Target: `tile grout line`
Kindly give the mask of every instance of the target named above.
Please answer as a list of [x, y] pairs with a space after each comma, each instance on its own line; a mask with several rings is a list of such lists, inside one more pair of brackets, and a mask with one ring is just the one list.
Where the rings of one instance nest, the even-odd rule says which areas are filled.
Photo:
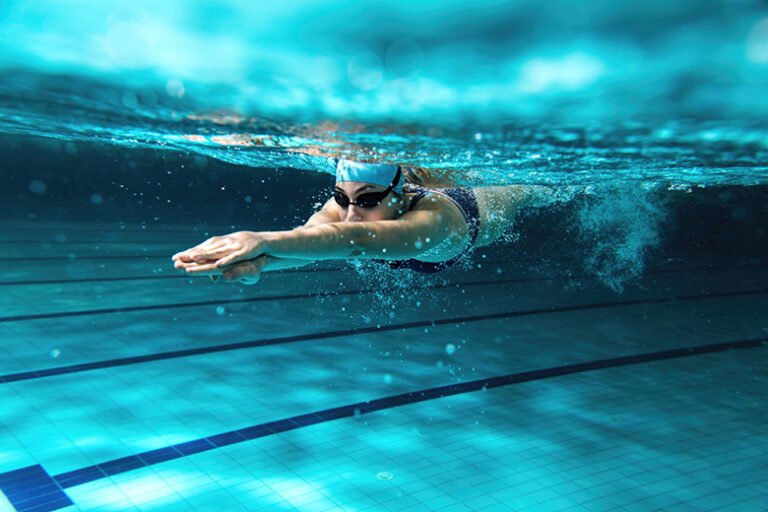
[[38, 370], [34, 370], [12, 374], [0, 375], [0, 385], [9, 383], [94, 370], [220, 352], [252, 348], [365, 334], [443, 325], [459, 324], [489, 320], [599, 309], [697, 300], [739, 296], [763, 295], [768, 293], [768, 289], [710, 294], [703, 294], [662, 298], [601, 303], [594, 303], [560, 307], [552, 307], [441, 319], [409, 322], [384, 326], [364, 327], [349, 329], [246, 341], [227, 344], [174, 351], [64, 366]]
[[[200, 279], [193, 276], [181, 274], [172, 274], [168, 275], [156, 275], [122, 276], [99, 278], [66, 279], [50, 280], [0, 281], [0, 286], [20, 286], [62, 284], [72, 284], [92, 282], [133, 281], [167, 279]], [[707, 271], [718, 270], [736, 270], [768, 267], [766, 263], [752, 263], [741, 265], [721, 265], [695, 268], [663, 269], [652, 270], [644, 273], [644, 275], [650, 275]], [[345, 267], [334, 267], [332, 268], [321, 268], [312, 270], [294, 269], [287, 269], [270, 273], [275, 275], [296, 273], [305, 274], [312, 274], [318, 272], [343, 272]], [[487, 260], [480, 263], [489, 265], [526, 263], [532, 260]], [[595, 277], [587, 274], [583, 274], [575, 276], [571, 276], [570, 279], [579, 279]], [[558, 264], [563, 262], [558, 260]]]
[[14, 507], [21, 512], [33, 509], [37, 512], [50, 512], [73, 504], [64, 489], [125, 473], [138, 469], [243, 442], [269, 436], [318, 424], [426, 401], [516, 384], [592, 371], [742, 349], [759, 348], [768, 345], [768, 338], [757, 338], [618, 357], [487, 378], [456, 384], [434, 387], [331, 408], [255, 425], [132, 455], [52, 476], [47, 473], [41, 465], [34, 465], [0, 474], [0, 490], [6, 494]]
[[[381, 290], [373, 290], [359, 289], [334, 292], [321, 292], [305, 294], [275, 295], [252, 297], [241, 299], [228, 299], [171, 304], [160, 304], [144, 306], [133, 306], [92, 310], [86, 310], [52, 313], [46, 313], [0, 317], [0, 323], [80, 316], [123, 313], [142, 311], [207, 306], [222, 304], [235, 304], [266, 301], [284, 300], [307, 299], [318, 297], [329, 297], [360, 294], [359, 295], [377, 293]], [[462, 282], [414, 287], [414, 289], [427, 290], [440, 289], [463, 286], [482, 286], [529, 282], [539, 282], [556, 280], [556, 278], [546, 278], [537, 277], [533, 278], [523, 278], [503, 280], [475, 281]]]

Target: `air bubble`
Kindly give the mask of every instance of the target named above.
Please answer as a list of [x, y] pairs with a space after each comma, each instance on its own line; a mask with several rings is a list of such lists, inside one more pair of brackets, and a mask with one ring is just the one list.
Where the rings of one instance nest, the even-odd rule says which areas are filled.
[[37, 180], [32, 180], [29, 184], [28, 188], [30, 192], [37, 194], [43, 194], [47, 191], [47, 186], [44, 182]]
[[182, 98], [185, 94], [185, 88], [182, 82], [178, 80], [173, 79], [166, 82], [166, 90], [167, 94], [171, 97], [178, 98]]

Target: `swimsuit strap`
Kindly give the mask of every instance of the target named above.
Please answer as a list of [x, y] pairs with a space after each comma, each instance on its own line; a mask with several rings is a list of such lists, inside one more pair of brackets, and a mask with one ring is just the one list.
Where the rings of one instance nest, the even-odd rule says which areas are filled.
[[479, 231], [479, 212], [476, 199], [471, 190], [455, 188], [438, 190], [411, 186], [409, 191], [417, 190], [417, 194], [411, 201], [411, 209], [430, 192], [439, 194], [451, 200], [459, 209], [467, 222], [470, 238], [469, 243], [462, 253], [451, 259], [443, 262], [424, 262], [413, 258], [405, 260], [390, 261], [379, 260], [396, 269], [409, 269], [423, 273], [435, 273], [446, 269], [461, 260], [470, 250], [477, 238]]
[[417, 188], [416, 187], [417, 193], [411, 200], [410, 206], [409, 210], [416, 206], [416, 204], [430, 192], [430, 190], [425, 188], [418, 187]]
[[470, 241], [462, 253], [463, 256], [474, 244], [479, 234], [479, 210], [475, 196], [471, 190], [460, 188], [431, 189], [419, 187], [414, 187], [418, 192], [416, 196], [411, 200], [411, 209], [424, 197], [429, 193], [435, 193], [447, 198], [453, 202], [460, 210], [467, 224]]
[[453, 201], [459, 208], [462, 213], [467, 224], [470, 240], [462, 255], [467, 253], [474, 244], [479, 234], [479, 210], [476, 198], [471, 190], [462, 188], [449, 188], [442, 191], [436, 189], [435, 193], [441, 193]]

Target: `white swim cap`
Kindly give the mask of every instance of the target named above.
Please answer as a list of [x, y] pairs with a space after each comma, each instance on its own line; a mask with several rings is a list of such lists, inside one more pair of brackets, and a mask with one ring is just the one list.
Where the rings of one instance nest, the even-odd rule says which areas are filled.
[[[348, 160], [339, 159], [336, 170], [336, 182], [350, 181], [374, 184], [389, 188], [397, 174], [398, 166], [394, 165], [356, 162]], [[403, 176], [401, 174], [396, 185], [392, 189], [394, 193], [402, 194], [403, 186]]]

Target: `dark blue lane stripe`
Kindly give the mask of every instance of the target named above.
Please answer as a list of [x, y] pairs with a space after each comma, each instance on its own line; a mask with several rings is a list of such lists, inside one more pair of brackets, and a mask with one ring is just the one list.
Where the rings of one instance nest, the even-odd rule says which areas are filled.
[[[168, 279], [200, 279], [200, 276], [192, 276], [181, 274], [171, 274], [167, 275], [144, 275], [121, 277], [102, 277], [71, 279], [39, 280], [0, 281], [0, 286], [16, 286], [62, 284], [70, 284], [119, 281], [134, 281]], [[658, 269], [645, 272], [644, 275], [672, 274], [710, 271], [733, 270], [739, 270], [751, 268], [761, 268], [768, 267], [768, 264], [759, 263], [736, 265], [721, 265], [693, 268], [671, 269]], [[321, 268], [309, 269], [305, 268], [287, 269], [275, 272], [279, 274], [292, 273], [313, 274], [317, 272], [343, 272], [345, 267]], [[511, 263], [519, 263], [519, 261], [497, 260], [483, 260], [482, 265], [495, 265]], [[594, 276], [587, 274], [569, 275], [567, 280], [594, 278]], [[531, 278], [531, 280], [539, 280], [544, 281], [554, 279], [550, 278]]]
[[[231, 445], [331, 421], [436, 399], [521, 383], [591, 371], [740, 349], [756, 348], [768, 345], [768, 338], [761, 338], [706, 345], [612, 358], [524, 372], [435, 387], [336, 407], [251, 426], [124, 457], [50, 477], [40, 477], [41, 467], [37, 466], [0, 474], [0, 487], [5, 493], [10, 484], [14, 498], [9, 497], [13, 505], [21, 512], [15, 500], [21, 499], [54, 503], [53, 497], [57, 497], [61, 504], [54, 508], [41, 509], [47, 512], [69, 505], [61, 498], [66, 496], [61, 490], [115, 475]], [[23, 477], [30, 471], [35, 477], [29, 480]], [[22, 512], [32, 512], [27, 508]]]
[[[146, 275], [123, 277], [90, 278], [72, 279], [44, 280], [36, 280], [10, 281], [0, 282], [0, 286], [39, 285], [62, 284], [72, 284], [102, 282], [125, 281], [136, 281], [166, 279], [176, 279], [180, 280], [199, 279], [207, 278], [207, 276], [193, 276], [182, 274], [170, 274], [166, 275]], [[344, 269], [338, 268], [320, 268], [311, 270], [287, 269], [278, 271], [273, 273], [305, 273], [340, 272]]]
[[[122, 255], [79, 256], [74, 255], [70, 258], [67, 254], [56, 256], [26, 257], [4, 257], [2, 261], [19, 261], [26, 262], [49, 261], [54, 261], [69, 262], [83, 260], [89, 261], [110, 260], [120, 259], [131, 260], [165, 259], [170, 261], [170, 256], [167, 254], [144, 254]], [[531, 262], [541, 262], [543, 258], [532, 257], [528, 258], [522, 258], [514, 260], [514, 262], [524, 263]], [[566, 261], [574, 259], [575, 258], [567, 258]]]
[[101, 282], [130, 281], [159, 280], [164, 279], [193, 279], [188, 276], [182, 275], [169, 274], [167, 275], [146, 275], [126, 277], [89, 278], [73, 279], [43, 280], [25, 280], [0, 282], [0, 286], [17, 286], [40, 285], [63, 284], [75, 284]]
[[157, 240], [147, 240], [142, 240], [69, 240], [62, 241], [42, 240], [0, 240], [0, 245], [5, 244], [15, 244], [44, 245], [50, 248], [66, 248], [67, 245], [76, 244], [85, 245], [90, 244], [97, 248], [102, 245], [119, 245], [136, 244], [159, 245], [178, 245], [191, 244], [195, 246], [196, 242], [192, 240], [169, 240], [165, 239]]
[[[10, 281], [0, 282], [0, 286], [29, 285], [68, 284], [86, 283], [95, 282], [128, 281], [134, 281], [164, 279], [199, 279], [208, 277], [180, 274], [167, 275], [148, 275], [121, 277], [112, 277], [69, 279], [45, 280], [30, 280]], [[305, 268], [287, 269], [271, 272], [271, 274], [291, 274], [295, 273], [306, 274], [310, 274], [326, 272], [344, 272], [346, 269], [342, 267], [334, 267], [332, 268], [317, 268], [309, 269]], [[510, 263], [509, 261], [484, 261], [483, 265], [492, 265]], [[534, 277], [525, 279], [530, 281], [543, 280], [552, 280], [555, 278], [547, 278]], [[569, 276], [569, 279], [592, 277], [587, 275]], [[686, 269], [680, 271], [687, 272], [690, 270]], [[519, 263], [519, 261], [514, 261], [513, 263]], [[711, 270], [709, 268], [700, 270]]]
[[56, 510], [72, 505], [72, 501], [57, 482], [39, 465], [35, 465], [0, 474], [0, 488], [14, 508], [19, 512], [48, 512]]
[[[20, 315], [15, 315], [0, 317], [0, 323], [38, 320], [68, 317], [110, 314], [120, 314], [133, 312], [218, 305], [225, 303], [220, 300], [170, 304], [159, 304], [144, 306], [134, 306], [60, 312]], [[233, 304], [263, 301], [305, 299], [341, 295], [364, 294], [377, 293], [381, 290], [359, 290], [353, 291], [300, 294], [255, 297], [240, 299], [231, 299], [224, 302], [228, 304]], [[559, 277], [546, 278], [532, 277], [501, 280], [472, 281], [444, 284], [436, 284], [418, 287], [415, 289], [439, 289], [460, 286], [465, 287], [494, 285], [529, 282], [550, 281], [557, 280]], [[280, 272], [304, 272], [297, 269], [288, 269]], [[678, 273], [677, 269], [670, 271], [659, 271], [655, 273]], [[323, 269], [317, 271], [333, 272], [341, 269]], [[574, 276], [567, 279], [579, 279], [587, 276]], [[181, 278], [189, 279], [188, 275]]]
[[41, 257], [5, 257], [1, 259], [4, 261], [14, 261], [28, 262], [51, 261], [67, 262], [78, 261], [122, 260], [138, 260], [161, 259], [169, 260], [168, 254], [142, 254], [140, 255], [112, 255], [90, 256], [75, 256], [70, 258], [66, 255], [61, 256]]
[[[182, 233], [189, 236], [209, 236], [213, 233], [232, 232], [252, 229], [254, 226], [217, 225], [171, 228], [159, 226], [152, 226], [151, 230], [140, 229], [140, 225], [122, 226], [118, 224], [106, 224], [102, 226], [78, 226], [70, 224], [65, 228], [40, 226], [46, 221], [37, 221], [32, 225], [24, 226], [9, 220], [0, 222], [0, 227], [8, 230], [21, 229], [24, 233], [41, 232], [49, 236], [54, 236], [63, 232], [68, 233], [74, 232], [79, 233], [95, 232], [104, 236], [106, 232], [112, 235], [119, 233], [121, 237], [126, 234], [157, 235], [169, 233]], [[282, 224], [284, 225], [260, 226], [262, 231], [273, 231], [292, 230], [295, 226]], [[193, 243], [200, 243], [199, 237]], [[41, 242], [45, 241], [37, 239]]]
[[768, 289], [749, 291], [691, 295], [663, 298], [587, 304], [559, 307], [553, 307], [442, 319], [411, 322], [381, 326], [375, 326], [263, 339], [152, 354], [115, 359], [8, 374], [0, 376], [0, 384], [22, 381], [107, 368], [234, 350], [245, 349], [282, 344], [342, 337], [364, 334], [427, 327], [441, 325], [459, 324], [498, 319], [588, 310], [675, 302], [728, 297], [759, 295], [768, 293]]
[[108, 308], [89, 310], [10, 316], [0, 317], [0, 323], [49, 319], [56, 318], [110, 314], [120, 314], [132, 312], [197, 307], [203, 306], [224, 305], [266, 301], [301, 299], [316, 297], [323, 297], [372, 293], [372, 290], [353, 290], [337, 292], [320, 292], [313, 294], [297, 294], [264, 296], [239, 299], [223, 299], [173, 304], [164, 304]]
[[[343, 291], [323, 292], [299, 294], [263, 296], [238, 299], [217, 300], [170, 304], [160, 304], [144, 306], [134, 306], [88, 310], [8, 316], [0, 318], [0, 323], [49, 319], [55, 318], [109, 314], [119, 314], [131, 312], [169, 309], [244, 303], [267, 301], [305, 299], [319, 298], [350, 295], [359, 295], [380, 293], [380, 289], [359, 289]], [[483, 286], [552, 280], [556, 278], [545, 278], [534, 277], [514, 279], [460, 282], [445, 284], [436, 284], [417, 287], [411, 289], [439, 289], [457, 287]]]

